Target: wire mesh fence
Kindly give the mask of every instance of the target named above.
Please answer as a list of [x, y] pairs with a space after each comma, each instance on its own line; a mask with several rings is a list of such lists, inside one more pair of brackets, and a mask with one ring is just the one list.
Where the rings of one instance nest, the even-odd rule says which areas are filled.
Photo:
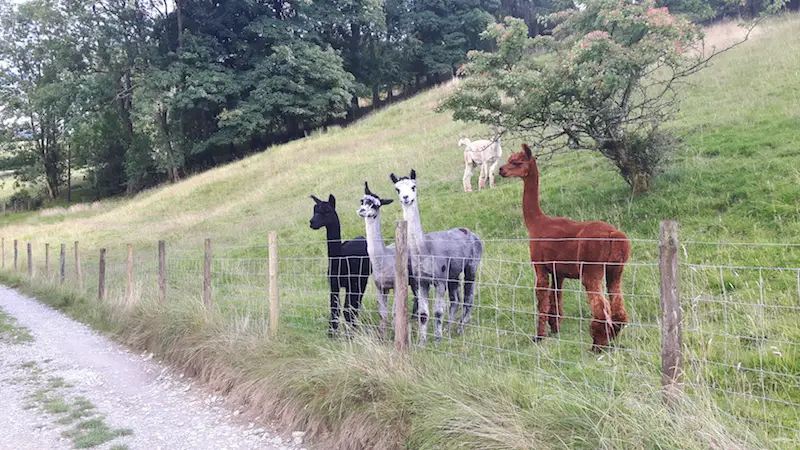
[[[645, 384], [656, 386], [662, 384], [663, 317], [658, 240], [632, 240], [632, 257], [625, 265], [622, 288], [628, 321], [610, 345], [613, 349], [598, 355], [589, 351], [594, 341], [589, 329], [595, 318], [589, 302], [585, 279], [565, 279], [560, 286], [540, 287], [540, 295], [561, 299], [563, 312], [556, 306], [546, 314], [547, 338], [536, 340], [539, 317], [536, 276], [529, 257], [529, 239], [484, 240], [484, 250], [474, 281], [475, 290], [471, 316], [460, 333], [458, 325], [463, 313], [463, 292], [456, 300], [455, 323], [450, 322], [451, 299], [444, 290], [443, 337], [438, 344], [433, 337], [437, 292], [430, 290], [429, 343], [414, 350], [457, 361], [501, 367], [538, 377], [544, 382], [574, 383], [597, 389], [618, 389]], [[678, 246], [683, 372], [681, 386], [685, 392], [707, 391], [727, 415], [759, 425], [775, 433], [795, 436], [800, 430], [800, 244], [740, 244], [684, 241]], [[157, 248], [136, 249], [131, 260], [125, 244], [106, 248], [105, 274], [106, 296], [127, 296], [130, 283], [137, 296], [160, 296], [159, 277], [166, 279], [166, 300], [177, 297], [194, 299], [201, 305], [208, 288], [213, 309], [226, 318], [245, 319], [266, 329], [270, 319], [270, 248], [266, 246], [213, 246], [213, 255], [199, 244], [195, 249], [166, 247], [162, 271]], [[278, 241], [274, 251], [280, 301], [280, 327], [292, 330], [299, 336], [322, 337], [330, 333], [332, 321], [337, 321], [340, 336], [349, 330], [343, 317], [349, 305], [356, 316], [357, 331], [380, 337], [382, 291], [375, 287], [376, 268], [366, 257], [359, 260], [358, 267], [371, 266], [362, 298], [348, 298], [344, 289], [332, 296], [327, 241], [289, 242]], [[86, 295], [97, 296], [101, 273], [98, 249], [80, 249], [80, 279], [73, 246], [66, 245], [65, 283]], [[44, 244], [33, 245], [33, 276], [54, 284], [60, 283], [60, 245], [50, 245], [49, 264], [45, 267]], [[3, 241], [3, 267], [25, 273], [28, 265], [26, 248], [20, 241], [14, 266], [8, 240]], [[417, 341], [419, 324], [417, 316], [410, 316], [412, 344]], [[555, 269], [581, 261], [542, 261]], [[387, 295], [390, 336], [394, 295]], [[415, 300], [409, 291], [409, 311], [415, 310]], [[332, 305], [338, 300], [338, 313], [332, 314]]]

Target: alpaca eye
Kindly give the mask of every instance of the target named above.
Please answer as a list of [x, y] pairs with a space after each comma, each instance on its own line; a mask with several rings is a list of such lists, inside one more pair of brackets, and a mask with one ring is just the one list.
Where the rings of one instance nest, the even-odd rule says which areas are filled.
[[396, 188], [396, 192], [399, 193], [400, 192], [399, 188]]
[[416, 187], [417, 186], [412, 186], [412, 191], [415, 191]]

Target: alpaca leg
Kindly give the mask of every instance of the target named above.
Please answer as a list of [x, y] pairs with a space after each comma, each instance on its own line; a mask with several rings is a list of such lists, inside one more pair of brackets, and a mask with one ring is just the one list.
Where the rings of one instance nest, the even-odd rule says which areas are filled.
[[462, 179], [463, 183], [464, 191], [467, 192], [472, 192], [471, 183], [471, 179], [473, 175], [474, 168], [474, 164], [468, 161], [465, 165], [465, 169], [464, 174]]
[[479, 177], [479, 190], [484, 189], [486, 184], [487, 170], [487, 166], [484, 162], [481, 166]]
[[355, 328], [355, 303], [357, 303], [357, 299], [356, 294], [352, 291], [348, 289], [346, 292], [344, 310], [343, 312], [345, 321], [349, 328]]
[[622, 277], [624, 265], [609, 265], [606, 269], [606, 281], [608, 288], [610, 300], [611, 313], [611, 317], [613, 324], [614, 337], [619, 333], [628, 321], [628, 315], [624, 303], [624, 299], [622, 289]]
[[353, 291], [353, 297], [351, 301], [352, 315], [354, 322], [358, 319], [364, 294], [366, 290], [371, 272], [371, 268], [368, 255], [357, 258], [357, 267], [351, 267], [351, 271], [350, 286]]
[[443, 333], [443, 319], [446, 307], [445, 300], [446, 281], [440, 278], [435, 281], [435, 293], [434, 316], [434, 338], [436, 343], [440, 343], [442, 341]]
[[614, 334], [613, 327], [611, 321], [611, 309], [609, 303], [603, 294], [602, 275], [594, 274], [591, 277], [584, 273], [583, 284], [587, 292], [589, 302], [593, 315], [593, 319], [590, 325], [590, 333], [593, 340], [592, 351], [599, 352], [608, 346], [609, 340]]
[[498, 158], [491, 166], [489, 169], [489, 174], [488, 172], [490, 188], [494, 188], [495, 186], [495, 175], [497, 167], [500, 162]]
[[419, 335], [418, 340], [419, 346], [424, 347], [427, 341], [427, 329], [429, 318], [429, 297], [430, 281], [425, 279], [419, 279], [418, 300], [418, 322], [419, 326], [418, 333]]
[[550, 293], [551, 305], [550, 309], [552, 314], [549, 318], [549, 322], [551, 334], [555, 334], [559, 333], [562, 320], [564, 315], [562, 297], [562, 290], [563, 278], [557, 277], [554, 273], [552, 283], [552, 292]]
[[340, 288], [338, 282], [331, 278], [330, 289], [330, 315], [329, 336], [333, 336], [334, 332], [338, 329], [339, 324], [340, 310], [340, 303], [339, 294]]
[[539, 265], [535, 265], [536, 281], [536, 291], [538, 315], [537, 334], [535, 341], [539, 341], [546, 336], [551, 304], [550, 297], [549, 274], [543, 266]]
[[381, 320], [379, 329], [380, 337], [385, 340], [387, 336], [388, 316], [388, 298], [389, 290], [381, 288], [378, 293], [378, 309]]
[[464, 293], [462, 317], [458, 329], [459, 334], [463, 334], [465, 325], [470, 322], [472, 308], [473, 308], [475, 292], [475, 280], [477, 272], [477, 267], [473, 267], [468, 264], [465, 266], [464, 275]]
[[410, 286], [413, 294], [412, 311], [411, 317], [414, 321], [418, 319], [418, 288], [414, 282], [410, 282]]
[[460, 302], [459, 294], [460, 284], [459, 280], [448, 280], [447, 285], [447, 289], [449, 298], [449, 302], [448, 333], [452, 335], [452, 327], [457, 323], [458, 310]]

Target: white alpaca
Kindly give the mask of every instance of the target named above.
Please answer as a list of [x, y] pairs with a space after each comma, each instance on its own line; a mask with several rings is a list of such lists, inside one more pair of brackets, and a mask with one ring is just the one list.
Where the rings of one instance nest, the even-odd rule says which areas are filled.
[[502, 152], [500, 138], [501, 134], [499, 129], [491, 140], [480, 140], [472, 141], [468, 138], [462, 136], [458, 142], [458, 147], [465, 146], [464, 155], [465, 169], [462, 181], [465, 192], [472, 192], [471, 179], [475, 167], [479, 165], [481, 168], [479, 178], [479, 189], [485, 188], [486, 179], [488, 175], [490, 188], [494, 187], [495, 171], [499, 163]]
[[434, 324], [434, 336], [437, 343], [441, 341], [443, 332], [442, 326], [445, 310], [445, 290], [449, 295], [450, 300], [449, 323], [448, 330], [455, 324], [459, 304], [460, 274], [464, 274], [464, 288], [462, 316], [456, 332], [463, 333], [465, 324], [469, 322], [475, 294], [474, 285], [483, 249], [482, 242], [476, 234], [465, 228], [455, 228], [445, 231], [424, 233], [422, 229], [417, 199], [415, 170], [411, 170], [410, 177], [397, 178], [393, 173], [390, 177], [395, 186], [403, 211], [403, 216], [408, 224], [408, 249], [417, 296], [419, 328], [419, 345], [424, 346], [427, 339], [427, 328], [429, 317], [429, 289], [432, 283], [435, 287]]

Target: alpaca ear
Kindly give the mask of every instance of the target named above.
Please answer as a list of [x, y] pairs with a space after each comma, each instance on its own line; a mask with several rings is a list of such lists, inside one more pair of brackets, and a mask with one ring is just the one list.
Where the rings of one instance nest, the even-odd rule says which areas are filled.
[[329, 202], [331, 206], [331, 207], [335, 209], [335, 204], [336, 200], [333, 194], [329, 194], [328, 204]]
[[524, 152], [527, 160], [531, 160], [532, 158], [532, 152], [529, 146], [528, 145], [523, 143], [522, 146]]
[[372, 195], [372, 194], [368, 186], [368, 184], [365, 180], [365, 195]]
[[416, 173], [414, 169], [412, 169], [410, 173], [410, 179], [415, 180], [416, 180]]
[[398, 180], [395, 174], [391, 173], [390, 176], [390, 178], [393, 183], [397, 183]]
[[316, 202], [314, 203], [318, 204], [323, 202], [315, 196], [313, 195], [311, 195], [310, 198], [311, 198]]
[[384, 206], [393, 203], [393, 200], [391, 199], [381, 199], [381, 206]]

